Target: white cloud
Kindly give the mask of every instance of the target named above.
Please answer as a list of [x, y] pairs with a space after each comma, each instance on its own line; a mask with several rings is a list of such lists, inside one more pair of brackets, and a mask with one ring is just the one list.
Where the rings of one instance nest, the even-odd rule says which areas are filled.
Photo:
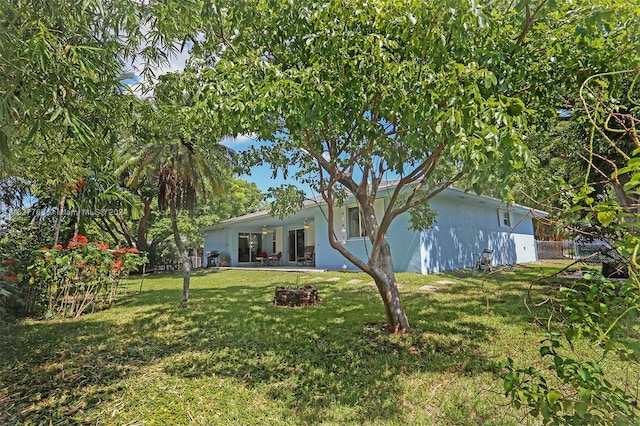
[[[157, 82], [157, 77], [167, 73], [180, 71], [184, 69], [189, 58], [190, 54], [190, 50], [193, 44], [192, 42], [188, 42], [183, 45], [174, 41], [172, 50], [166, 53], [166, 58], [162, 59], [156, 64], [151, 63], [140, 54], [133, 59], [127, 57], [124, 72], [133, 74], [134, 77], [125, 82], [137, 96], [145, 98], [149, 97], [153, 95], [153, 88]], [[153, 75], [142, 75], [147, 64], [149, 64]], [[148, 34], [150, 30], [148, 24], [141, 28], [143, 34]], [[140, 47], [140, 51], [144, 50], [145, 45]]]
[[224, 137], [220, 143], [225, 146], [237, 152], [239, 152], [247, 150], [253, 146], [259, 146], [265, 143], [265, 141], [259, 141], [257, 134], [244, 134], [233, 137]]
[[193, 43], [188, 43], [179, 51], [170, 53], [168, 59], [166, 63], [160, 65], [156, 71], [156, 75], [162, 75], [171, 72], [182, 71], [185, 67], [186, 62], [190, 55], [189, 51]]
[[252, 144], [257, 142], [258, 138], [257, 134], [252, 133], [247, 135], [242, 134], [235, 137], [224, 137], [221, 142], [225, 144], [230, 146], [243, 144], [252, 143]]

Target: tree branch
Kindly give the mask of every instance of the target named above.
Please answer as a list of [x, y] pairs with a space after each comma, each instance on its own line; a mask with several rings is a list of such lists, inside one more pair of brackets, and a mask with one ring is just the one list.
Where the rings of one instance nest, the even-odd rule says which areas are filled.
[[508, 66], [513, 58], [515, 53], [519, 50], [518, 48], [522, 46], [527, 35], [533, 25], [535, 19], [538, 14], [547, 2], [547, 0], [541, 0], [532, 13], [529, 0], [525, 0], [525, 20], [524, 25], [517, 39], [515, 44], [517, 48], [508, 57], [505, 62]]
[[115, 244], [119, 244], [121, 240], [115, 233], [114, 228], [117, 232], [117, 226], [105, 217], [99, 216], [94, 216], [94, 223], [103, 231], [109, 234], [113, 239]]

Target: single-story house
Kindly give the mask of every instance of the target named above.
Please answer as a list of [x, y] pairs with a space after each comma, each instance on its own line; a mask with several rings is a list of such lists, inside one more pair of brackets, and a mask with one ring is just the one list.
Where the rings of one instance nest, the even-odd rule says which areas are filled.
[[[473, 267], [484, 249], [493, 250], [493, 265], [526, 263], [537, 260], [532, 219], [534, 215], [545, 215], [547, 213], [519, 205], [507, 206], [498, 199], [473, 194], [454, 188], [447, 188], [430, 200], [430, 208], [438, 213], [433, 227], [423, 231], [410, 230], [408, 213], [395, 218], [386, 236], [390, 244], [396, 272], [408, 271], [424, 274]], [[262, 264], [261, 254], [274, 255], [281, 252], [281, 258], [277, 264], [294, 266], [305, 264], [328, 270], [355, 270], [355, 266], [329, 245], [328, 224], [323, 211], [327, 208], [322, 202], [307, 201], [301, 210], [283, 220], [273, 217], [265, 210], [229, 219], [219, 224], [203, 228], [205, 265], [208, 253], [217, 253], [230, 259], [230, 266], [256, 266]], [[366, 260], [370, 246], [368, 239], [361, 236], [358, 207], [355, 201], [347, 199], [343, 206], [336, 209], [337, 222], [334, 226], [337, 237], [351, 252]], [[388, 191], [380, 190], [375, 205], [376, 212], [382, 213], [389, 200]], [[314, 253], [309, 261], [304, 263], [305, 251]]]

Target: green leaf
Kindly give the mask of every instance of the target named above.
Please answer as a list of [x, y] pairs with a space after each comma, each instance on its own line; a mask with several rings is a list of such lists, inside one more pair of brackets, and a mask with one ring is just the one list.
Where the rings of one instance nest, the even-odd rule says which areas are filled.
[[609, 226], [615, 218], [616, 214], [614, 210], [609, 210], [605, 211], [601, 211], [597, 213], [597, 218], [600, 223], [604, 226]]
[[592, 377], [586, 369], [581, 368], [577, 370], [579, 375], [585, 382], [588, 382], [592, 380]]
[[591, 391], [588, 391], [590, 390], [583, 388], [581, 388], [580, 387], [578, 396], [581, 401], [588, 402], [591, 400]]
[[539, 351], [541, 356], [543, 356], [547, 355], [554, 354], [554, 351], [548, 346], [542, 346]]
[[57, 107], [51, 115], [48, 121], [50, 123], [54, 122], [63, 111], [63, 108], [61, 107]]
[[547, 393], [546, 398], [549, 403], [549, 404], [553, 405], [563, 398], [563, 394], [560, 392], [556, 390], [552, 390]]
[[608, 306], [604, 303], [600, 303], [600, 310], [602, 313], [606, 315], [608, 312]]
[[540, 413], [544, 419], [548, 419], [550, 414], [549, 406], [542, 400], [539, 404], [539, 409]]
[[509, 393], [514, 388], [514, 384], [512, 380], [505, 380], [503, 383], [503, 387], [506, 393]]
[[588, 405], [584, 402], [580, 401], [576, 401], [574, 404], [574, 408], [577, 415], [582, 418], [583, 417], [587, 414], [588, 410]]

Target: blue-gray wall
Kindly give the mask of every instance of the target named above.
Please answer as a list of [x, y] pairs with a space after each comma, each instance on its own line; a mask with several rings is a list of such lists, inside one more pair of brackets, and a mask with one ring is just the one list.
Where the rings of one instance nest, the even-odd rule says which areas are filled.
[[[387, 239], [391, 247], [394, 267], [396, 271], [421, 272], [420, 249], [420, 233], [408, 230], [408, 215], [402, 215], [393, 222], [387, 234]], [[357, 269], [352, 263], [348, 261], [337, 251], [330, 247], [328, 237], [328, 225], [322, 215], [318, 214], [316, 218], [316, 258], [316, 267], [324, 269], [344, 269], [345, 264], [348, 270], [353, 270]], [[371, 246], [370, 242], [365, 238], [359, 239], [345, 239], [344, 244], [347, 249], [361, 259], [367, 259]]]
[[430, 206], [438, 212], [435, 226], [421, 233], [420, 247], [422, 260], [422, 273], [429, 273], [474, 266], [479, 254], [485, 249], [493, 249], [493, 265], [523, 263], [535, 261], [536, 257], [532, 218], [519, 208], [511, 212], [511, 224], [514, 229], [501, 227], [498, 212], [500, 206], [493, 202], [479, 202], [472, 197], [460, 198], [459, 194], [446, 193], [434, 199]]

